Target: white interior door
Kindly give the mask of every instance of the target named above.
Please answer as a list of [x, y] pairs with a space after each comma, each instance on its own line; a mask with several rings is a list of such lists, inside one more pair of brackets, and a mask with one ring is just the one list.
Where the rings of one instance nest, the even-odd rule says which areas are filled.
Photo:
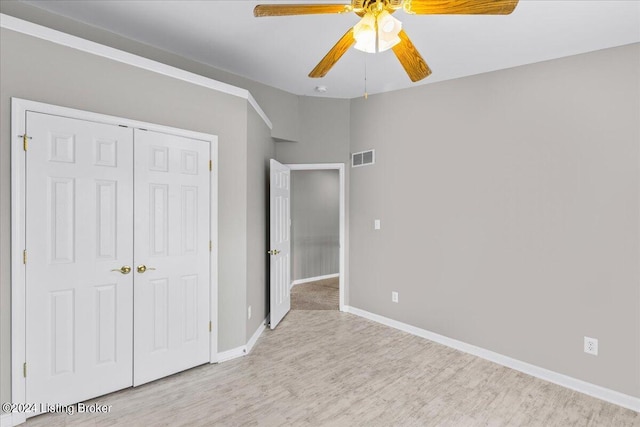
[[26, 155], [26, 370], [26, 402], [71, 404], [124, 388], [132, 385], [132, 326], [133, 274], [124, 266], [131, 266], [133, 259], [132, 181], [133, 177], [133, 133], [131, 129], [38, 113], [28, 112], [26, 118], [26, 131], [31, 138]]
[[290, 168], [272, 159], [270, 163], [270, 292], [270, 328], [274, 329], [290, 310], [290, 229], [291, 225], [290, 216]]
[[209, 168], [210, 148], [209, 142], [135, 129], [135, 229], [134, 352], [134, 385], [138, 385], [209, 361], [210, 328], [209, 317], [210, 184]]

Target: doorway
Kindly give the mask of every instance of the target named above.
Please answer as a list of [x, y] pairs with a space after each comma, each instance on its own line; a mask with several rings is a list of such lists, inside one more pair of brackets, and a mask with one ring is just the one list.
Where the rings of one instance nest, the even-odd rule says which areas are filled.
[[345, 272], [345, 184], [343, 164], [288, 164], [291, 171], [291, 208], [292, 228], [291, 232], [292, 248], [291, 289], [292, 309], [335, 310], [343, 311], [344, 306]]
[[291, 171], [291, 303], [291, 310], [339, 310], [339, 174], [337, 170], [305, 170], [303, 171]]

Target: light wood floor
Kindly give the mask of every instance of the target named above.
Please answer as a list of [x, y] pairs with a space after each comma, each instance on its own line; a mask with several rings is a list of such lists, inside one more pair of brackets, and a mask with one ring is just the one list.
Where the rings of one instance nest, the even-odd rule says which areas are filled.
[[27, 426], [247, 426], [485, 426], [640, 426], [640, 414], [534, 378], [487, 361], [352, 315], [335, 311], [299, 311], [291, 311], [275, 331], [266, 330], [249, 356], [216, 365], [206, 365], [133, 389], [129, 389], [99, 398], [94, 401], [114, 406], [111, 413], [89, 416], [44, 415], [28, 420]]

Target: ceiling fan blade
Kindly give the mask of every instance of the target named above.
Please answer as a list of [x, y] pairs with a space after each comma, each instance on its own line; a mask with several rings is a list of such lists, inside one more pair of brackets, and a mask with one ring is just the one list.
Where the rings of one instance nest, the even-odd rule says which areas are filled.
[[350, 47], [355, 43], [354, 32], [353, 28], [350, 28], [317, 65], [309, 74], [309, 77], [316, 78], [324, 77], [328, 72]]
[[408, 13], [423, 14], [475, 14], [506, 15], [511, 14], [517, 5], [519, 0], [405, 0], [405, 9]]
[[423, 79], [433, 73], [413, 44], [404, 30], [401, 30], [398, 35], [401, 41], [391, 48], [412, 81], [415, 82]]
[[257, 5], [254, 9], [254, 17], [277, 16], [303, 15], [318, 14], [328, 14], [349, 12], [352, 10], [350, 4], [269, 4], [265, 5]]

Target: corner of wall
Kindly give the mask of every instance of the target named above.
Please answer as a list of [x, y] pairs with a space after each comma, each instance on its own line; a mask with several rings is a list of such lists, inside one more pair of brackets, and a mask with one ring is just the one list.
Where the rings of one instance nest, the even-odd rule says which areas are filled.
[[269, 295], [268, 284], [268, 262], [267, 253], [269, 242], [268, 238], [269, 228], [268, 218], [269, 210], [269, 160], [275, 157], [275, 143], [272, 139], [270, 129], [262, 122], [254, 111], [248, 109], [247, 118], [247, 191], [246, 195], [247, 211], [247, 234], [246, 239], [247, 261], [247, 280], [246, 299], [243, 314], [246, 320], [245, 329], [245, 336], [248, 341], [263, 320], [268, 314]]

